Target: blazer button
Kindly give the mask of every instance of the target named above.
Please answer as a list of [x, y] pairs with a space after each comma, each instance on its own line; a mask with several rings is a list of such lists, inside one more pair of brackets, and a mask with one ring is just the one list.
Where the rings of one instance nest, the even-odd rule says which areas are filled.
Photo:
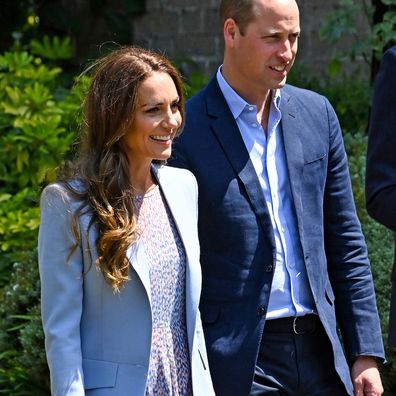
[[257, 313], [260, 317], [261, 316], [265, 315], [266, 312], [265, 307], [261, 306], [257, 308]]
[[271, 272], [273, 268], [273, 266], [271, 265], [269, 265], [265, 268], [266, 272]]

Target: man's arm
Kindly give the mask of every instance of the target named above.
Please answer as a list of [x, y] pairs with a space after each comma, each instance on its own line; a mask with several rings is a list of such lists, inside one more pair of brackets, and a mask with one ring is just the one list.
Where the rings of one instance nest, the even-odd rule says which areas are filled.
[[383, 389], [375, 358], [384, 358], [382, 339], [372, 277], [365, 242], [357, 216], [351, 187], [346, 154], [343, 146], [341, 130], [333, 110], [329, 104], [328, 111], [331, 132], [328, 170], [324, 201], [325, 241], [329, 275], [335, 295], [337, 320], [340, 327], [348, 360], [353, 361], [351, 374], [355, 396], [363, 395], [378, 396], [382, 395]]

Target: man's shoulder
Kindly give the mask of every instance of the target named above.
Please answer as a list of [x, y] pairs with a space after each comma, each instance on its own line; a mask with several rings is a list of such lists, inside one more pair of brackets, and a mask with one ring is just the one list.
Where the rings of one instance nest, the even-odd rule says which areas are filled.
[[329, 101], [326, 97], [321, 94], [311, 90], [294, 86], [287, 84], [281, 89], [281, 99], [284, 105], [287, 105], [288, 103], [292, 103], [299, 108], [305, 109], [311, 113], [318, 111], [323, 111], [326, 109], [331, 109], [332, 107]]
[[316, 100], [325, 98], [324, 97], [324, 96], [314, 91], [307, 89], [288, 84], [286, 84], [281, 90], [282, 95], [286, 94], [286, 96], [294, 97], [304, 99]]

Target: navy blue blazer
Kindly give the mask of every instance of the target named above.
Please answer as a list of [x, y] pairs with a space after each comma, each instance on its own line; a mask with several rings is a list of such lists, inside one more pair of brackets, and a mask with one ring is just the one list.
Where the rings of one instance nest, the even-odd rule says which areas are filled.
[[[366, 200], [368, 213], [379, 222], [396, 232], [396, 158], [395, 154], [396, 140], [396, 45], [385, 53], [381, 62], [380, 69], [375, 81], [371, 115], [370, 119], [366, 175]], [[394, 262], [392, 274], [392, 287], [389, 335], [388, 341], [391, 346], [396, 347], [396, 266]]]
[[[197, 178], [199, 193], [199, 230], [203, 284], [200, 306], [213, 382], [217, 396], [241, 396], [250, 394], [256, 359], [265, 321], [275, 263], [275, 247], [273, 231], [265, 200], [255, 171], [235, 121], [219, 88], [215, 77], [207, 87], [187, 102], [187, 113], [185, 129], [174, 145], [174, 154], [169, 164], [191, 170]], [[348, 171], [347, 159], [337, 118], [329, 102], [319, 94], [289, 86], [282, 88], [281, 108], [284, 142], [301, 243], [308, 275], [318, 313], [331, 342], [334, 354], [334, 364], [349, 394], [353, 394], [348, 364], [359, 354], [383, 356], [383, 347], [372, 279], [365, 243], [355, 210]], [[340, 324], [345, 349], [345, 355], [337, 333], [336, 320]]]

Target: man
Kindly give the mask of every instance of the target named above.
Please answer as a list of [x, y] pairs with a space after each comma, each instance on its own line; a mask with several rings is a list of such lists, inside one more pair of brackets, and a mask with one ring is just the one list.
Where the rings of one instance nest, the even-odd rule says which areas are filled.
[[[294, 0], [223, 0], [219, 6], [225, 46], [224, 63], [207, 87], [188, 102], [185, 131], [175, 143], [173, 165], [190, 169], [196, 176], [199, 188], [199, 224], [203, 286], [200, 306], [214, 387], [218, 396], [275, 395], [300, 396], [334, 396], [355, 395], [381, 395], [382, 387], [374, 357], [383, 358], [383, 348], [372, 280], [366, 248], [354, 206], [340, 128], [333, 110], [326, 99], [314, 93], [285, 85], [286, 77], [294, 62], [300, 32], [298, 7]], [[336, 321], [342, 334], [345, 354], [338, 337]], [[352, 365], [352, 381], [348, 365]]]
[[[368, 213], [379, 222], [396, 232], [396, 158], [395, 154], [396, 138], [396, 45], [384, 54], [375, 83], [369, 129], [366, 181], [366, 197]], [[388, 343], [392, 347], [396, 347], [396, 266], [394, 263], [392, 275], [392, 288]]]

